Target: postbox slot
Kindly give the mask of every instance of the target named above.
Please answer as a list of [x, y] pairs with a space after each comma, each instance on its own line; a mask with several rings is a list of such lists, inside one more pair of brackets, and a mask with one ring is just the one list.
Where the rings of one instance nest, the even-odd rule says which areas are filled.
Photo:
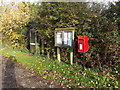
[[82, 40], [84, 39], [80, 39], [78, 40]]
[[79, 43], [84, 43], [84, 40], [79, 40]]

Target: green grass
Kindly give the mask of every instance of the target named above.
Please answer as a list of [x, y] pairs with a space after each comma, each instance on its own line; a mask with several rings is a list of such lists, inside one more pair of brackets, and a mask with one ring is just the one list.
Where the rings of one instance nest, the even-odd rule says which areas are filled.
[[2, 55], [5, 56], [15, 56], [18, 63], [19, 63], [31, 69], [32, 69], [38, 73], [42, 76], [44, 77], [48, 77], [52, 80], [56, 81], [57, 79], [61, 85], [64, 84], [68, 87], [77, 88], [110, 88], [115, 88], [119, 87], [118, 82], [114, 75], [113, 75], [108, 72], [106, 72], [100, 73], [91, 69], [89, 69], [85, 68], [83, 72], [82, 67], [82, 66], [75, 64], [71, 65], [60, 62], [62, 63], [60, 63], [56, 60], [47, 59], [47, 58], [39, 56], [39, 55], [30, 56], [28, 53], [24, 53], [20, 51], [6, 48], [2, 48], [0, 51], [2, 51]]

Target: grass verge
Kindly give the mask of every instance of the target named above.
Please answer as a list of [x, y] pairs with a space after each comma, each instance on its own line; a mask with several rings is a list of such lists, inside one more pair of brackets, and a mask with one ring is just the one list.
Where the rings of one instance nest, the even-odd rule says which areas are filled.
[[119, 86], [117, 79], [114, 75], [109, 72], [102, 71], [104, 72], [100, 73], [102, 72], [93, 71], [95, 70], [84, 68], [86, 69], [82, 70], [82, 66], [75, 64], [71, 65], [60, 62], [62, 63], [60, 63], [56, 60], [47, 59], [47, 58], [36, 55], [32, 56], [28, 53], [24, 53], [20, 51], [6, 48], [2, 48], [0, 51], [2, 51], [2, 55], [5, 56], [13, 56], [15, 57], [17, 62], [31, 69], [32, 69], [41, 75], [41, 76], [50, 78], [51, 79], [54, 81], [59, 81], [59, 84], [62, 85], [66, 84], [66, 87], [71, 88], [118, 88]]

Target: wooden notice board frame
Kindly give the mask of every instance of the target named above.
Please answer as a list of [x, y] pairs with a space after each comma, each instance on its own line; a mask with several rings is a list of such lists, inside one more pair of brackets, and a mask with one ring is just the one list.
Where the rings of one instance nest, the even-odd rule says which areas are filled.
[[[54, 33], [55, 37], [54, 38], [55, 42], [54, 46], [57, 47], [73, 47], [74, 41], [74, 32], [75, 28], [71, 27], [72, 28], [56, 28]], [[71, 33], [72, 35], [70, 36], [72, 36], [70, 40], [69, 38], [69, 42], [71, 39], [71, 45], [65, 44], [63, 43], [65, 43], [64, 38], [64, 34], [67, 33]], [[61, 33], [61, 37], [62, 41], [61, 40], [62, 44], [57, 44], [57, 33]], [[67, 40], [68, 42], [68, 39]]]
[[[70, 64], [73, 65], [73, 53], [74, 39], [74, 34], [75, 28], [73, 27], [69, 27], [71, 28], [56, 28], [54, 33], [55, 37], [54, 35], [55, 39], [55, 45], [53, 46], [57, 47], [57, 59], [60, 63], [61, 62], [60, 57], [60, 47], [65, 47], [70, 48]], [[61, 41], [58, 42], [62, 44], [57, 44], [58, 41], [57, 40], [57, 38], [60, 38], [58, 40], [61, 40]], [[64, 41], [67, 41], [67, 44], [65, 44], [66, 42]], [[67, 35], [64, 34], [67, 33]], [[67, 36], [67, 38], [64, 37]], [[69, 41], [70, 44], [68, 44]], [[57, 34], [58, 33], [60, 34]], [[71, 33], [71, 34], [70, 35], [70, 33]], [[69, 37], [70, 37], [70, 38], [69, 39]], [[71, 40], [71, 41], [70, 42], [70, 40]]]

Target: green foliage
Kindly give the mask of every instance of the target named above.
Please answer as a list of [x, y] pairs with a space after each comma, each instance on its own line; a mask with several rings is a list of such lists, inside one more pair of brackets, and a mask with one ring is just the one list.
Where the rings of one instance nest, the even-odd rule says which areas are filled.
[[28, 53], [29, 53], [29, 51], [26, 47], [25, 49], [21, 49], [21, 52]]
[[13, 47], [19, 47], [24, 48], [26, 45], [27, 38], [26, 37], [27, 29], [26, 27], [30, 19], [31, 15], [29, 7], [29, 4], [25, 3], [27, 4], [23, 3], [19, 3], [21, 4], [10, 6], [4, 6], [4, 7], [1, 13], [0, 12], [0, 17], [1, 21], [0, 22], [2, 35], [2, 39], [3, 43], [7, 45], [11, 45]]
[[[5, 43], [9, 46], [24, 48], [28, 45], [29, 36], [28, 35], [29, 29], [33, 28], [36, 29], [37, 36], [40, 38], [40, 50], [42, 47], [42, 53], [46, 54], [51, 58], [56, 58], [56, 49], [54, 46], [54, 34], [55, 28], [62, 28], [75, 27], [75, 32], [74, 47], [74, 62], [83, 63], [82, 59], [83, 61], [84, 59], [84, 65], [88, 67], [97, 67], [101, 68], [108, 64], [109, 67], [113, 67], [117, 64], [119, 67], [119, 63], [115, 63], [120, 60], [119, 55], [119, 47], [120, 43], [119, 38], [120, 24], [119, 26], [120, 21], [119, 8], [119, 4], [120, 2], [117, 2], [116, 5], [112, 5], [107, 9], [105, 9], [102, 5], [96, 4], [95, 4], [91, 7], [88, 6], [89, 3], [82, 3], [73, 2], [75, 3], [66, 2], [62, 2], [52, 3], [43, 2], [40, 6], [38, 5], [27, 3], [20, 3], [19, 5], [10, 7], [11, 6], [5, 6], [3, 10], [2, 8], [2, 13], [0, 13], [0, 17], [1, 21], [0, 22], [2, 34], [3, 38], [2, 37], [3, 43]], [[77, 44], [77, 36], [79, 36], [80, 35], [87, 35], [89, 38], [89, 51], [83, 54], [84, 53], [78, 53], [77, 50], [78, 49]], [[69, 58], [69, 49], [65, 48], [61, 48], [61, 56], [63, 61], [68, 62]], [[31, 51], [31, 52], [35, 53], [35, 51], [34, 47]], [[39, 51], [39, 49], [37, 46], [37, 50]]]
[[[3, 53], [3, 54], [11, 56], [15, 55], [16, 58], [18, 62], [22, 63], [27, 66], [34, 69], [42, 75], [44, 75], [47, 77], [55, 77], [51, 79], [59, 78], [57, 79], [62, 83], [63, 82], [73, 87], [81, 87], [79, 88], [86, 87], [92, 87], [103, 88], [109, 87], [114, 88], [119, 87], [116, 78], [119, 78], [119, 70], [120, 50], [119, 46], [120, 46], [119, 36], [120, 32], [120, 11], [119, 13], [120, 7], [120, 2], [116, 2], [116, 4], [115, 5], [111, 4], [109, 8], [105, 9], [100, 5], [96, 4], [92, 7], [88, 7], [88, 3], [72, 3], [68, 2], [48, 3], [43, 2], [40, 6], [38, 5], [27, 3], [22, 3], [16, 6], [5, 6], [5, 7], [1, 9], [0, 18], [1, 19], [0, 23], [1, 29], [0, 27], [0, 32], [2, 32], [2, 39], [3, 43], [8, 45], [9, 46], [15, 47], [26, 48], [26, 47], [28, 43], [28, 33], [31, 28], [37, 29], [36, 32], [39, 37], [41, 41], [40, 46], [45, 47], [44, 51], [42, 50], [43, 51], [45, 55], [48, 51], [49, 53], [48, 57], [56, 58], [56, 49], [54, 46], [54, 34], [55, 28], [62, 28], [75, 27], [75, 31], [74, 50], [74, 62], [83, 63], [84, 63], [85, 66], [90, 67], [96, 68], [97, 67], [102, 68], [100, 69], [105, 71], [102, 73], [96, 72], [92, 70], [86, 69], [83, 71], [81, 71], [82, 66], [76, 64], [73, 66], [61, 63], [57, 63], [56, 61], [46, 61], [43, 57], [39, 60], [34, 58], [39, 58], [35, 56], [31, 57], [28, 54], [28, 57], [25, 53], [24, 55], [20, 52], [8, 53], [7, 51]], [[85, 53], [78, 53], [77, 50], [77, 36], [79, 36], [80, 35], [87, 35], [89, 38], [89, 51]], [[61, 56], [63, 61], [65, 62], [69, 62], [69, 49], [65, 48], [61, 48]], [[27, 48], [20, 51], [27, 52], [28, 52]], [[32, 52], [35, 52], [35, 49], [33, 49]], [[52, 74], [48, 73], [50, 72], [54, 73]], [[108, 67], [112, 67], [113, 71], [112, 69]], [[42, 73], [39, 71], [43, 71]]]
[[111, 41], [113, 41], [112, 44], [114, 44], [109, 46], [109, 51], [110, 49], [109, 53], [111, 53], [110, 57], [109, 58], [111, 63], [115, 63], [113, 64], [112, 65], [113, 70], [117, 71], [113, 68], [116, 68], [117, 67], [118, 72], [119, 70], [119, 68], [118, 68], [120, 64], [119, 62], [120, 60], [120, 56], [119, 58], [120, 50], [119, 52], [120, 48], [119, 46], [120, 46], [119, 34], [120, 36], [120, 11], [119, 13], [120, 5], [120, 1], [117, 2], [115, 4], [111, 3], [110, 4], [108, 9], [103, 11], [102, 14], [102, 16], [104, 16], [108, 19], [110, 19], [108, 20], [112, 22], [110, 23], [114, 23], [114, 25], [116, 29], [117, 30], [114, 30], [111, 36], [109, 37], [111, 37]]
[[[53, 82], [59, 81], [60, 86], [61, 85], [65, 85], [68, 88], [118, 88], [119, 86], [117, 79], [114, 75], [113, 72], [109, 72], [108, 70], [102, 72], [98, 71], [93, 71], [95, 70], [84, 68], [86, 69], [82, 70], [82, 66], [81, 66], [77, 64], [71, 65], [63, 63], [58, 63], [57, 60], [49, 60], [43, 57], [37, 55], [33, 56], [30, 56], [29, 54], [18, 51], [16, 51], [12, 49], [4, 48], [2, 51], [4, 56], [11, 56], [9, 57], [14, 58], [15, 57], [18, 63], [20, 63], [29, 68], [32, 69], [41, 75], [45, 78], [50, 78], [54, 81]], [[14, 57], [13, 56], [14, 54]]]
[[[114, 60], [118, 60], [119, 58], [119, 54], [115, 52], [119, 52], [119, 43], [118, 45], [119, 40], [118, 35], [119, 37], [118, 31], [116, 27], [116, 23], [114, 22], [110, 22], [112, 21], [105, 16], [106, 15], [101, 15], [100, 11], [101, 12], [102, 12], [106, 9], [101, 7], [103, 6], [101, 4], [100, 9], [97, 4], [93, 7], [88, 7], [88, 3], [71, 3], [67, 2], [49, 3], [44, 3], [46, 2], [42, 3], [40, 7], [38, 7], [36, 16], [34, 20], [35, 25], [33, 24], [31, 24], [32, 27], [37, 29], [37, 35], [43, 40], [42, 43], [44, 43], [45, 47], [46, 48], [50, 48], [50, 50], [51, 54], [57, 51], [56, 50], [54, 47], [54, 34], [55, 28], [62, 28], [71, 27], [75, 27], [75, 40], [74, 53], [75, 61], [79, 60], [81, 62], [82, 59], [84, 58], [85, 60], [85, 65], [90, 66], [99, 66], [100, 69], [104, 64], [111, 65], [114, 63]], [[79, 54], [77, 51], [77, 36], [79, 36], [80, 35], [87, 35], [89, 38], [89, 51], [84, 54], [84, 56], [83, 58], [83, 54]], [[61, 51], [61, 55], [63, 60], [67, 59], [68, 61], [69, 59], [68, 54], [69, 50], [62, 48]], [[102, 9], [103, 11], [100, 10]]]

